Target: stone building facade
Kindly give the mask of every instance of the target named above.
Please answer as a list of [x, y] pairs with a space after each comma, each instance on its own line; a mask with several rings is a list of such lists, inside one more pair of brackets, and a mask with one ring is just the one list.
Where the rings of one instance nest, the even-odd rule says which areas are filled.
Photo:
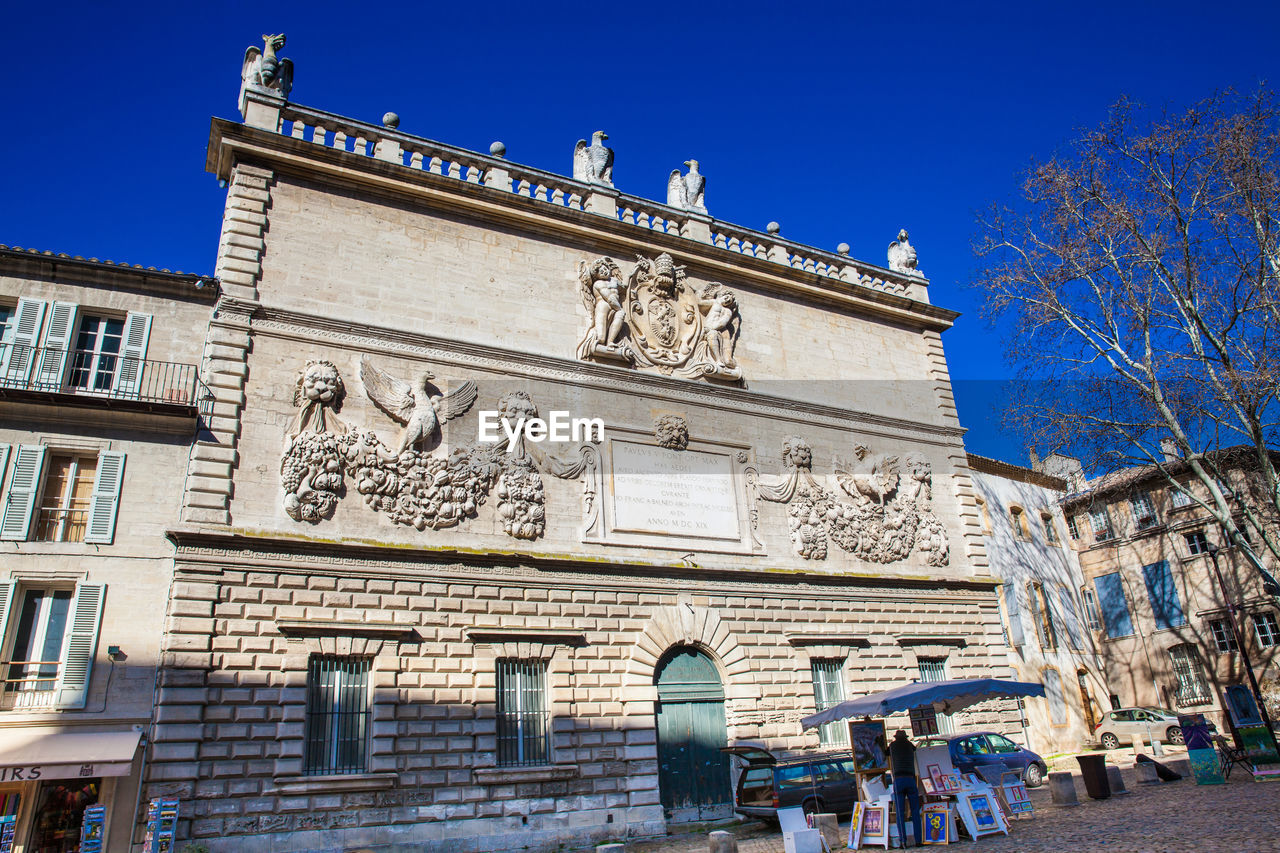
[[1023, 700], [1025, 745], [1043, 755], [1077, 751], [1092, 741], [1096, 723], [1107, 706], [1109, 694], [1092, 633], [1088, 630], [1082, 604], [1084, 580], [1059, 504], [1068, 491], [1067, 480], [1035, 470], [971, 454], [968, 459], [973, 478], [992, 571], [1001, 581], [1002, 614], [1011, 662], [1018, 679], [1045, 684], [1046, 697]]
[[144, 768], [144, 759], [173, 565], [173, 547], [164, 537], [183, 504], [183, 478], [206, 392], [197, 372], [203, 338], [217, 295], [217, 284], [211, 278], [0, 246], [0, 587], [0, 814], [14, 818], [15, 851], [62, 850], [79, 838], [85, 807], [102, 806], [101, 825], [111, 850], [129, 850]]
[[[1248, 684], [1239, 649], [1243, 641], [1260, 682], [1277, 679], [1277, 652], [1280, 648], [1280, 616], [1273, 597], [1267, 595], [1257, 574], [1228, 543], [1215, 521], [1196, 499], [1207, 499], [1202, 486], [1175, 457], [1165, 463], [1179, 484], [1176, 488], [1154, 466], [1125, 469], [1091, 481], [1064, 500], [1063, 506], [1085, 578], [1089, 618], [1116, 707], [1160, 706], [1180, 712], [1205, 714], [1224, 731], [1231, 730], [1223, 712], [1223, 690], [1230, 685]], [[1226, 450], [1217, 458], [1224, 494], [1239, 494], [1249, 487], [1249, 454]], [[1219, 584], [1210, 551], [1216, 549], [1222, 580]], [[1274, 574], [1274, 561], [1264, 553], [1262, 557]]]
[[[559, 844], [657, 833], [667, 821], [729, 815], [731, 767], [714, 745], [752, 740], [776, 749], [815, 747], [824, 736], [799, 725], [819, 705], [939, 671], [952, 677], [1006, 675], [998, 609], [940, 337], [957, 315], [932, 304], [904, 232], [886, 269], [717, 220], [705, 211], [700, 174], [673, 172], [667, 205], [620, 192], [602, 133], [574, 149], [573, 179], [402, 133], [391, 115], [378, 127], [287, 102], [290, 76], [270, 49], [246, 58], [241, 123], [214, 120], [206, 165], [229, 186], [216, 276], [223, 288], [204, 353], [214, 400], [208, 432], [194, 448], [180, 520], [168, 533], [177, 550], [145, 793], [184, 801], [182, 835], [217, 851], [554, 849]], [[600, 421], [566, 442], [551, 443], [532, 419]], [[963, 717], [1015, 732], [1016, 706], [998, 703]]]

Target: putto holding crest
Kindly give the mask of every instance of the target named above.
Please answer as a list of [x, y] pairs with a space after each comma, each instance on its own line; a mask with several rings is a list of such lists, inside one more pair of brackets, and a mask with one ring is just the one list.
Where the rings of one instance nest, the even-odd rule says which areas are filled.
[[740, 331], [737, 294], [723, 284], [712, 282], [704, 286], [699, 294], [686, 279], [685, 268], [664, 252], [654, 259], [639, 256], [624, 284], [620, 267], [609, 257], [579, 262], [578, 279], [583, 302], [591, 316], [591, 323], [577, 349], [579, 359], [621, 361], [636, 367], [688, 378], [707, 378], [726, 381], [740, 381], [743, 375], [735, 360], [734, 352]]

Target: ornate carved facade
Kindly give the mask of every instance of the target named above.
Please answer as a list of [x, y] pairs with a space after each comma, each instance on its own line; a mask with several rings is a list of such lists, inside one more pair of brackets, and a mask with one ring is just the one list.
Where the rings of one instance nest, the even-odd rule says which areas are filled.
[[[370, 847], [386, 826], [416, 850], [499, 850], [515, 844], [543, 848], [659, 831], [665, 822], [729, 815], [727, 764], [688, 802], [672, 792], [678, 673], [698, 674], [699, 699], [725, 743], [752, 738], [786, 750], [820, 743], [798, 720], [815, 709], [811, 667], [838, 661], [841, 687], [851, 697], [915, 677], [928, 648], [957, 676], [990, 674], [999, 627], [940, 338], [956, 314], [928, 304], [926, 280], [729, 226], [707, 216], [698, 163], [669, 177], [667, 205], [629, 196], [613, 183], [614, 154], [602, 132], [578, 143], [570, 178], [364, 124], [310, 111], [259, 90], [246, 107], [245, 124], [214, 120], [210, 161], [228, 183], [228, 222], [253, 224], [221, 266], [226, 295], [218, 310], [216, 429], [193, 457], [204, 472], [214, 451], [236, 455], [220, 476], [189, 478], [162, 674], [162, 700], [146, 794], [192, 801], [187, 836], [219, 853], [258, 845], [282, 852]], [[307, 690], [337, 658], [368, 686], [368, 738], [339, 748], [306, 721]], [[543, 741], [512, 727], [511, 691], [538, 697]], [[241, 736], [264, 691], [274, 691], [266, 736]], [[305, 816], [284, 815], [274, 804], [300, 795], [317, 797]], [[221, 716], [231, 724], [179, 728], [169, 721]], [[1006, 708], [976, 711], [973, 721], [1001, 726]], [[348, 817], [372, 801], [377, 819]]]

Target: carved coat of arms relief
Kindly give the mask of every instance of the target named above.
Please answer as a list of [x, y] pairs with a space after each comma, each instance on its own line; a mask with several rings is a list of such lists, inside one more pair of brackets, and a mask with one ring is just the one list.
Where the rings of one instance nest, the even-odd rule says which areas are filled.
[[743, 375], [733, 356], [741, 326], [736, 293], [716, 281], [697, 290], [671, 256], [664, 252], [655, 259], [639, 257], [625, 281], [619, 264], [607, 257], [579, 263], [580, 294], [592, 320], [577, 350], [579, 359], [621, 362], [642, 369], [689, 378], [703, 377], [728, 381], [740, 381]]

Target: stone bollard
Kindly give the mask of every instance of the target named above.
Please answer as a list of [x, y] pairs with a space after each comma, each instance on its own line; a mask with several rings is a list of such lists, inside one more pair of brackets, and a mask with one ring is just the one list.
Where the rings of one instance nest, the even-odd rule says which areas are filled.
[[709, 853], [738, 853], [738, 848], [735, 836], [731, 832], [725, 831], [712, 831], [709, 835]]
[[844, 841], [841, 836], [837, 814], [831, 813], [823, 813], [814, 815], [814, 826], [819, 829], [828, 849], [834, 849]]
[[1073, 775], [1069, 772], [1059, 771], [1049, 773], [1048, 780], [1052, 802], [1055, 806], [1066, 807], [1080, 805], [1075, 791]]
[[1155, 756], [1163, 756], [1164, 754], [1163, 744], [1159, 737], [1153, 736], [1151, 740], [1152, 754]]
[[1145, 762], [1139, 762], [1134, 765], [1138, 783], [1141, 784], [1155, 784], [1159, 782], [1156, 766], [1154, 762], [1147, 761]]
[[1126, 795], [1130, 793], [1125, 786], [1122, 773], [1119, 767], [1112, 765], [1108, 765], [1107, 770], [1109, 785], [1113, 796]]
[[1145, 742], [1144, 737], [1140, 734], [1132, 734], [1132, 746], [1134, 757], [1145, 754]]

